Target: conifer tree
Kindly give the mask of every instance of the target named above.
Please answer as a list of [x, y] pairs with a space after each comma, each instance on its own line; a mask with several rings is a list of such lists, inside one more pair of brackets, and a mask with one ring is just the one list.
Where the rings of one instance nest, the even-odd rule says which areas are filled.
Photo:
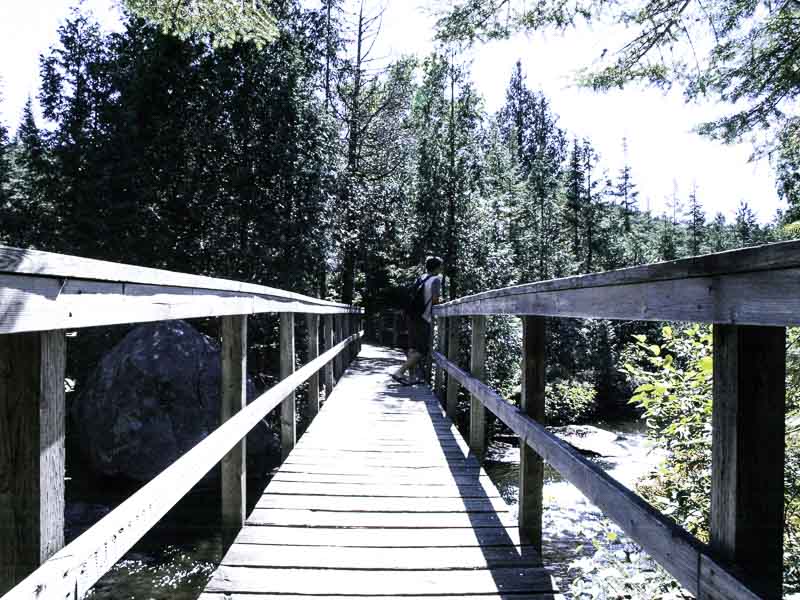
[[701, 254], [703, 249], [706, 235], [705, 228], [705, 214], [697, 195], [697, 187], [695, 183], [689, 196], [689, 205], [687, 214], [688, 222], [688, 246], [689, 254], [693, 256]]
[[734, 236], [736, 247], [743, 247], [755, 244], [759, 241], [759, 227], [755, 215], [747, 202], [742, 200], [738, 206], [734, 227]]

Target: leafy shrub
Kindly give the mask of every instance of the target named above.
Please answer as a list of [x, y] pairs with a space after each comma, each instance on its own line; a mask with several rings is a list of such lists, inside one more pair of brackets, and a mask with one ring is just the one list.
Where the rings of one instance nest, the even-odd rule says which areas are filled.
[[570, 594], [574, 599], [609, 600], [627, 599], [666, 600], [680, 600], [691, 598], [669, 574], [635, 544], [620, 540], [615, 527], [610, 521], [606, 521], [606, 533], [604, 538], [590, 540], [595, 550], [593, 555], [575, 560], [569, 566], [569, 571], [577, 571], [577, 577], [570, 582]]
[[[665, 461], [650, 477], [637, 486], [639, 492], [655, 506], [701, 539], [707, 540], [710, 506], [711, 417], [712, 403], [712, 335], [709, 327], [694, 325], [675, 331], [670, 327], [663, 327], [661, 344], [652, 344], [643, 336], [634, 336], [635, 340], [623, 353], [624, 371], [636, 388], [631, 401], [642, 409], [648, 426], [648, 434], [665, 453]], [[571, 593], [575, 599], [595, 599], [672, 600], [686, 597], [686, 592], [660, 567], [634, 544], [621, 543], [612, 532], [606, 539], [593, 540], [596, 550], [594, 556], [576, 561], [569, 567], [579, 572], [571, 586]], [[800, 329], [789, 329], [787, 349], [787, 426], [785, 484], [784, 591], [789, 594], [800, 592]], [[613, 532], [615, 527], [609, 522], [608, 531]]]
[[545, 419], [549, 425], [563, 425], [587, 421], [596, 411], [596, 391], [591, 384], [585, 382], [560, 380], [546, 385]]
[[710, 509], [711, 457], [712, 372], [713, 340], [709, 326], [692, 325], [681, 329], [676, 335], [670, 326], [662, 328], [662, 345], [650, 344], [644, 336], [634, 336], [636, 342], [627, 348], [623, 355], [625, 362], [623, 369], [636, 387], [630, 402], [642, 409], [647, 423], [648, 435], [665, 453], [665, 460], [649, 479], [638, 486], [639, 492], [653, 505], [703, 541], [707, 541]]

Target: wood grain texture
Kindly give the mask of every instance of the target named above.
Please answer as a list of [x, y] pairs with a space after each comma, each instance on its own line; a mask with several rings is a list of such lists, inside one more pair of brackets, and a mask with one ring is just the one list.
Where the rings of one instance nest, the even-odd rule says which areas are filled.
[[[544, 425], [545, 411], [546, 355], [545, 351], [546, 333], [546, 325], [544, 317], [526, 316], [523, 320], [522, 384], [520, 412]], [[544, 463], [542, 457], [520, 439], [519, 524], [522, 535], [541, 550], [542, 534], [544, 472]]]
[[[680, 320], [727, 323], [778, 325], [796, 324], [797, 317], [781, 307], [781, 302], [790, 299], [797, 287], [797, 270], [800, 265], [800, 242], [793, 241], [772, 244], [617, 270], [520, 285], [488, 291], [461, 298], [434, 307], [434, 315], [441, 316], [480, 314], [536, 314], [544, 316], [560, 316], [598, 318], [630, 318], [644, 320]], [[789, 284], [792, 289], [787, 291], [783, 284]], [[784, 318], [795, 319], [784, 323]], [[593, 310], [592, 301], [598, 304]]]
[[[295, 372], [295, 344], [294, 315], [290, 313], [281, 313], [280, 318], [280, 373], [281, 379], [285, 379]], [[296, 444], [296, 408], [295, 389], [290, 394], [286, 396], [281, 404], [281, 456], [284, 461]], [[345, 347], [342, 352], [347, 352], [349, 347]]]
[[[484, 404], [531, 448], [586, 496], [687, 589], [696, 596], [701, 590], [705, 597], [754, 600], [760, 596], [738, 578], [734, 572], [723, 567], [710, 549], [659, 512], [644, 500], [608, 475], [601, 468], [585, 458], [575, 449], [549, 432], [544, 426], [501, 398], [495, 391], [457, 367], [436, 352], [433, 358], [448, 370], [448, 375], [459, 380], [464, 387], [481, 399]], [[714, 588], [723, 581], [725, 590]], [[702, 569], [700, 564], [705, 564], [710, 568]], [[713, 571], [714, 577], [706, 576]]]
[[283, 300], [301, 302], [324, 307], [350, 308], [346, 305], [327, 301], [295, 293], [249, 283], [137, 266], [27, 249], [23, 249], [0, 245], [0, 273], [73, 280], [79, 279], [105, 282], [177, 287], [230, 292], [247, 292]]
[[[447, 359], [454, 363], [458, 361], [460, 346], [460, 333], [459, 322], [457, 318], [450, 318], [448, 321], [447, 331], [448, 335], [447, 350]], [[455, 419], [457, 409], [458, 401], [459, 381], [448, 375], [447, 380], [446, 403], [446, 413], [448, 418]]]
[[[306, 416], [310, 422], [318, 414], [320, 406], [320, 381], [319, 372], [316, 372], [309, 378], [306, 393]], [[319, 355], [319, 316], [315, 314], [306, 314], [307, 334], [307, 360], [312, 360]]]
[[516, 528], [508, 529], [504, 527], [470, 529], [472, 528], [398, 529], [369, 529], [307, 528], [302, 531], [302, 541], [298, 541], [298, 532], [296, 528], [269, 526], [244, 526], [237, 539], [237, 543], [272, 545], [300, 545], [308, 547], [322, 546], [334, 548], [351, 547], [382, 548], [417, 548], [434, 547], [439, 548], [472, 547], [482, 548], [510, 546], [522, 547]]
[[[334, 330], [333, 315], [328, 314], [323, 316], [324, 332], [324, 347], [327, 351], [334, 346]], [[334, 385], [334, 359], [326, 364], [323, 370], [324, 375], [325, 393], [326, 400], [332, 394]]]
[[784, 497], [785, 419], [785, 328], [719, 325], [714, 327], [714, 384], [712, 461], [711, 544], [718, 556], [738, 566], [753, 587], [767, 598], [780, 598], [782, 589]]
[[301, 564], [308, 569], [428, 570], [432, 571], [486, 569], [496, 567], [513, 567], [517, 566], [540, 567], [537, 555], [525, 557], [525, 551], [512, 545], [483, 548], [479, 546], [456, 547], [444, 549], [436, 547], [388, 548], [340, 547], [334, 553], [325, 547], [318, 547], [278, 545], [270, 546], [251, 544], [237, 544], [226, 554], [222, 564], [229, 566], [257, 566], [273, 568], [291, 568]]
[[396, 386], [388, 375], [404, 359], [400, 353], [365, 346], [358, 361], [352, 364], [289, 457], [276, 472], [239, 535], [208, 584], [203, 594], [297, 596], [445, 596], [514, 594], [520, 597], [550, 597], [557, 592], [534, 547], [520, 542], [515, 519], [453, 425], [445, 416], [439, 403], [426, 386]]
[[[221, 330], [221, 362], [222, 366], [221, 383], [220, 424], [224, 424], [235, 414], [247, 406], [247, 315], [222, 317]], [[228, 547], [244, 524], [246, 516], [246, 439], [244, 438], [223, 457], [221, 464], [221, 506], [223, 546]]]
[[75, 540], [56, 553], [39, 568], [10, 591], [3, 600], [56, 600], [85, 597], [97, 580], [104, 574], [148, 531], [218, 462], [254, 427], [291, 392], [308, 379], [311, 373], [320, 369], [350, 343], [355, 342], [355, 336], [338, 344], [313, 361], [307, 364], [254, 400], [231, 418]]
[[[334, 321], [334, 339], [336, 343], [343, 339], [343, 326], [342, 322], [343, 320], [342, 315], [336, 315], [333, 317]], [[334, 360], [334, 377], [337, 383], [342, 376], [344, 371], [344, 357], [341, 352]]]
[[[442, 354], [446, 354], [446, 317], [435, 318], [436, 328], [435, 334], [438, 351]], [[435, 364], [434, 392], [439, 398], [443, 397], [444, 382], [445, 378], [445, 373], [443, 369]]]
[[[486, 369], [486, 316], [479, 315], [471, 317], [471, 335], [470, 368], [472, 376], [480, 380], [484, 380]], [[486, 421], [485, 408], [479, 399], [471, 396], [470, 403], [470, 417], [469, 440], [470, 448], [476, 456], [482, 457], [486, 448]]]
[[361, 570], [327, 569], [315, 570], [312, 575], [305, 569], [267, 569], [250, 567], [222, 565], [217, 569], [206, 587], [206, 592], [311, 595], [327, 594], [334, 595], [422, 595], [443, 594], [458, 595], [489, 594], [501, 592], [508, 594], [554, 592], [551, 576], [544, 569], [521, 566], [460, 571], [420, 570], [415, 571], [397, 570]]
[[10, 589], [62, 547], [64, 542], [64, 469], [65, 407], [64, 384], [66, 357], [66, 343], [63, 331], [18, 334], [0, 337], [0, 595]]
[[[198, 600], [286, 600], [286, 595], [252, 593], [241, 593], [233, 592], [228, 594], [207, 592], [200, 595]], [[515, 594], [511, 597], [507, 594], [483, 594], [472, 597], [479, 600], [564, 600], [564, 595], [549, 593], [533, 593]], [[352, 600], [363, 599], [365, 595], [339, 595], [335, 596], [314, 594], [313, 596], [299, 595], [293, 595], [297, 599], [310, 598], [317, 600]], [[381, 600], [431, 600], [431, 596], [405, 595], [401, 596], [381, 595]], [[463, 596], [437, 595], [435, 600], [463, 600]]]

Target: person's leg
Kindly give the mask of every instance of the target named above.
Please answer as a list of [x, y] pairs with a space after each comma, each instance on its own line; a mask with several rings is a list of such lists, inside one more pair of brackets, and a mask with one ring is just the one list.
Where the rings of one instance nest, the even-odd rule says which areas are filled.
[[403, 377], [404, 372], [408, 371], [409, 375], [412, 375], [413, 369], [419, 360], [421, 355], [414, 348], [410, 348], [408, 354], [408, 358], [393, 374], [398, 377]]
[[430, 324], [422, 318], [416, 325], [415, 343], [416, 353], [414, 361], [409, 367], [409, 377], [413, 383], [424, 382], [424, 372], [423, 361], [429, 352]]

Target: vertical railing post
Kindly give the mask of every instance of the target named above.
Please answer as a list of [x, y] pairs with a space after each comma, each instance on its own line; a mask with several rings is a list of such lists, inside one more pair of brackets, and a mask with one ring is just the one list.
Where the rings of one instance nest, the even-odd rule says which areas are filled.
[[[360, 312], [355, 314], [356, 324], [356, 330], [352, 333], [357, 333], [364, 328], [364, 315]], [[356, 339], [356, 357], [361, 353], [361, 338]], [[366, 335], [366, 329], [363, 334]]]
[[[334, 343], [337, 344], [342, 341], [341, 328], [342, 314], [337, 314], [333, 316], [334, 322]], [[337, 383], [341, 378], [343, 371], [343, 361], [342, 352], [339, 352], [334, 359], [334, 375]]]
[[[295, 368], [294, 313], [284, 312], [280, 314], [280, 375], [282, 380], [292, 374]], [[281, 402], [281, 452], [282, 460], [285, 460], [295, 445], [296, 439], [296, 411], [295, 392], [293, 391]]]
[[[320, 391], [319, 370], [309, 377], [308, 382], [306, 400], [306, 415], [309, 422], [318, 414], [319, 410]], [[319, 316], [316, 314], [306, 314], [307, 326], [307, 361], [309, 362], [315, 359], [319, 356]]]
[[[220, 423], [224, 423], [246, 406], [246, 401], [247, 315], [222, 316], [221, 329], [221, 386]], [[223, 547], [228, 548], [244, 524], [246, 517], [246, 439], [244, 438], [221, 460], [221, 502]]]
[[[446, 339], [446, 317], [436, 317], [436, 331], [437, 349], [440, 355], [445, 355]], [[443, 395], [443, 391], [445, 374], [445, 370], [438, 366], [436, 368], [434, 390], [437, 396], [441, 399]]]
[[[482, 315], [476, 315], [471, 318], [472, 323], [471, 332], [471, 375], [481, 381], [485, 381], [486, 341], [486, 317]], [[476, 396], [471, 396], [470, 405], [470, 448], [475, 455], [482, 457], [485, 451], [486, 429], [486, 422], [485, 409], [481, 401]]]
[[[458, 317], [453, 316], [449, 318], [448, 327], [448, 338], [447, 357], [450, 362], [457, 364], [459, 352], [459, 336]], [[448, 376], [447, 381], [446, 408], [447, 416], [454, 420], [456, 416], [458, 399], [459, 383], [454, 377]]]
[[[355, 323], [354, 314], [351, 312], [347, 314], [347, 324], [346, 337], [351, 337], [354, 332]], [[351, 343], [348, 347], [347, 352], [348, 360], [348, 364], [352, 363], [352, 362], [355, 357], [355, 344]]]
[[[334, 318], [332, 314], [326, 314], [324, 317], [324, 337], [325, 351], [329, 350], [335, 345], [334, 340]], [[324, 367], [325, 397], [327, 401], [333, 391], [334, 383], [334, 359], [328, 362]]]
[[[545, 318], [538, 316], [523, 316], [523, 348], [522, 369], [521, 412], [542, 423], [545, 417]], [[520, 478], [518, 514], [520, 534], [540, 552], [542, 541], [543, 483], [544, 465], [542, 459], [520, 438]]]
[[394, 311], [392, 318], [392, 344], [394, 348], [398, 348], [399, 344], [400, 317], [398, 313]]
[[[345, 340], [346, 334], [346, 314], [339, 314], [337, 320], [337, 333], [338, 341], [341, 342]], [[341, 378], [348, 366], [347, 353], [350, 349], [346, 347], [339, 354], [340, 359], [339, 364], [339, 377]]]
[[782, 592], [785, 431], [785, 328], [726, 325], [714, 325], [711, 515], [710, 544], [720, 558], [731, 562], [741, 569], [754, 589], [764, 598], [781, 598]]
[[60, 549], [64, 544], [65, 398], [66, 339], [63, 331], [0, 335], [0, 491], [0, 596], [7, 591]]

